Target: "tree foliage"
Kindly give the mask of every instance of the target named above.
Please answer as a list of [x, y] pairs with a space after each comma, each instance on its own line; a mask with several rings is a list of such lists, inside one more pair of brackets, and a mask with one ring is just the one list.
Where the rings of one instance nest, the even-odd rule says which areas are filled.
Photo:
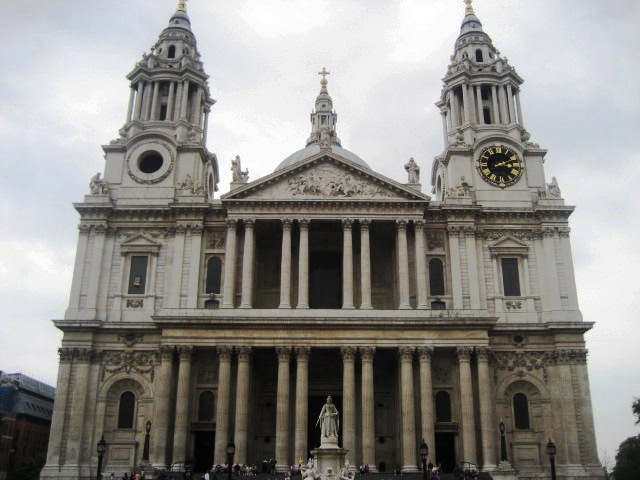
[[[640, 435], [628, 438], [621, 443], [616, 454], [616, 464], [612, 472], [616, 480], [638, 480], [640, 469]], [[636, 418], [635, 424], [640, 424], [640, 398], [634, 398], [632, 405], [632, 410]]]

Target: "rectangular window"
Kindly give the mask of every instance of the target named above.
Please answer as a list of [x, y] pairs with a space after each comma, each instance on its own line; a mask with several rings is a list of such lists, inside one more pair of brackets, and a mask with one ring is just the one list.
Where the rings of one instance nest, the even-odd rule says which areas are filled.
[[130, 294], [145, 294], [148, 260], [148, 256], [132, 256], [131, 261], [130, 274], [128, 292]]
[[504, 293], [505, 296], [521, 296], [519, 276], [518, 265], [518, 258], [501, 258]]

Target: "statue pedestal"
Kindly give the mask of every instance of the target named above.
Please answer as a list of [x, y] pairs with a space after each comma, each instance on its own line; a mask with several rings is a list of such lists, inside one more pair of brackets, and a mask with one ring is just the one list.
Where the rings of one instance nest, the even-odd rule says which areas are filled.
[[517, 480], [516, 472], [508, 461], [501, 461], [496, 470], [492, 470], [491, 473], [492, 477], [497, 480]]
[[340, 470], [344, 467], [346, 455], [348, 451], [339, 447], [336, 438], [335, 447], [332, 442], [328, 442], [327, 439], [322, 439], [324, 440], [320, 448], [312, 450], [311, 453], [314, 458], [317, 474], [324, 480], [339, 480]]

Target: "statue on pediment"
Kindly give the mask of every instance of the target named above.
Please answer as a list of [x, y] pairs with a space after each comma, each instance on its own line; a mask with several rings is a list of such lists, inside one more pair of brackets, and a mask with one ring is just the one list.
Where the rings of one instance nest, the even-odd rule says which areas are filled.
[[408, 163], [404, 165], [404, 167], [408, 174], [408, 184], [418, 184], [420, 180], [420, 168], [415, 161], [413, 157], [411, 157]]

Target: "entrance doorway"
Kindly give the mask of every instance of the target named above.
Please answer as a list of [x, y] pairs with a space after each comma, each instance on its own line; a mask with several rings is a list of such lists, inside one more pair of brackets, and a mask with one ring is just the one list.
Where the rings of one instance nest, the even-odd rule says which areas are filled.
[[436, 452], [434, 463], [441, 464], [443, 472], [453, 472], [456, 465], [455, 440], [455, 433], [451, 432], [438, 432], [435, 434]]
[[341, 252], [335, 252], [321, 251], [310, 253], [310, 277], [309, 304], [310, 308], [315, 308], [338, 309], [342, 307], [342, 256]]
[[211, 431], [200, 431], [195, 433], [195, 440], [194, 451], [195, 463], [194, 472], [202, 472], [209, 471], [213, 465], [213, 459], [215, 439], [215, 432]]

